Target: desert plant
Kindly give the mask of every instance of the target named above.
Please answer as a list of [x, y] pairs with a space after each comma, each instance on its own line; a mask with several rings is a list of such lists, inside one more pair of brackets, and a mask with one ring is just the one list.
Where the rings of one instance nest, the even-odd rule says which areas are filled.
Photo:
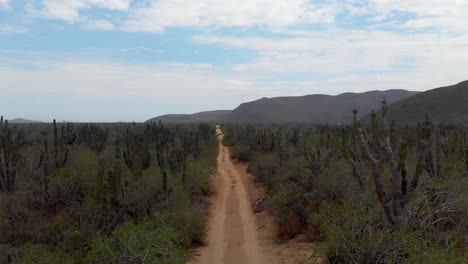
[[2, 157], [0, 160], [0, 192], [14, 192], [16, 189], [16, 181], [19, 175], [23, 174], [23, 158], [20, 151], [22, 144], [22, 134], [18, 133], [14, 135], [12, 131], [10, 130], [8, 125], [8, 121], [4, 122], [2, 116], [0, 124], [0, 156]]
[[[382, 102], [380, 125], [377, 119], [377, 115], [374, 111], [372, 114], [372, 134], [374, 141], [371, 148], [367, 140], [359, 120], [357, 110], [353, 110], [354, 118], [354, 127], [357, 132], [361, 148], [361, 152], [365, 159], [369, 161], [374, 181], [375, 191], [387, 218], [390, 223], [397, 225], [403, 221], [403, 209], [415, 193], [418, 186], [420, 177], [423, 172], [424, 165], [424, 161], [427, 156], [429, 143], [432, 133], [432, 124], [427, 116], [425, 122], [420, 128], [418, 148], [418, 158], [416, 168], [409, 185], [408, 183], [406, 163], [407, 153], [407, 144], [403, 142], [398, 145], [398, 141], [391, 131], [395, 129], [389, 127], [387, 119], [388, 108], [385, 98]], [[391, 175], [391, 183], [386, 190], [383, 183], [383, 175], [387, 166]]]

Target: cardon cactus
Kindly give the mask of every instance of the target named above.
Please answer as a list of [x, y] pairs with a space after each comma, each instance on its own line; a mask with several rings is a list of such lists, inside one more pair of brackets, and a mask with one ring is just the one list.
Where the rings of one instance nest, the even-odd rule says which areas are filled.
[[8, 128], [8, 121], [3, 121], [3, 116], [0, 121], [0, 157], [2, 157], [0, 160], [0, 192], [14, 192], [16, 189], [16, 180], [18, 176], [22, 173], [24, 167], [23, 164], [23, 158], [20, 152], [23, 142], [23, 138], [21, 133], [13, 135], [12, 131]]
[[134, 177], [138, 178], [142, 176], [142, 171], [149, 168], [151, 162], [151, 158], [148, 145], [148, 141], [143, 137], [132, 135], [127, 129], [127, 134], [125, 138], [125, 144], [126, 148], [123, 153], [124, 161], [126, 165], [131, 171]]
[[[424, 169], [425, 160], [428, 155], [433, 126], [428, 117], [424, 123], [420, 128], [419, 140], [417, 154], [418, 157], [415, 171], [409, 185], [407, 177], [406, 159], [407, 147], [404, 142], [398, 147], [392, 144], [390, 128], [388, 124], [387, 117], [388, 109], [386, 100], [382, 100], [381, 116], [381, 123], [378, 122], [375, 112], [371, 115], [372, 121], [372, 130], [374, 142], [372, 148], [366, 139], [364, 131], [361, 126], [357, 110], [353, 110], [354, 120], [354, 127], [359, 138], [362, 154], [365, 159], [369, 161], [374, 182], [376, 192], [378, 199], [383, 207], [385, 214], [391, 224], [396, 225], [401, 223], [404, 212], [404, 208], [414, 194], [419, 183], [419, 179]], [[388, 188], [385, 188], [383, 182], [383, 168], [389, 167], [391, 174], [391, 183]], [[397, 162], [398, 152], [400, 156], [399, 162]]]

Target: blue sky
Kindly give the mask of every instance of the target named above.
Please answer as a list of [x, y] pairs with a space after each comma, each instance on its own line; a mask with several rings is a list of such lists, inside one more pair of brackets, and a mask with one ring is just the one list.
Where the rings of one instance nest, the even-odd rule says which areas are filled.
[[320, 93], [328, 94], [393, 89], [425, 90], [462, 81], [468, 79], [464, 65], [468, 65], [468, 2], [453, 0], [254, 0], [0, 0], [0, 113], [9, 118], [20, 117], [39, 120], [104, 121], [143, 121], [154, 116], [167, 113], [189, 113], [206, 110], [235, 108], [239, 103], [263, 97]]

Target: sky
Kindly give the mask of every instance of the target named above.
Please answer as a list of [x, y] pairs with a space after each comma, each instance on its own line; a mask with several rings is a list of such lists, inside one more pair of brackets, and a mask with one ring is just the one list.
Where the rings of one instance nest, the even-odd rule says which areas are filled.
[[464, 0], [10, 0], [0, 0], [0, 113], [9, 118], [23, 118], [45, 121], [54, 119], [72, 121], [142, 121], [165, 113], [190, 113], [207, 110], [232, 109], [244, 102], [264, 97], [289, 96], [311, 94], [334, 94], [375, 90], [402, 89], [422, 91], [468, 80], [468, 1]]

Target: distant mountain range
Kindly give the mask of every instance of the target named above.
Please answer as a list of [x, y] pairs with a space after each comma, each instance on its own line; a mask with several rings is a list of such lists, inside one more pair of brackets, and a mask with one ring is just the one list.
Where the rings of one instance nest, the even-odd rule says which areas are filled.
[[361, 113], [366, 114], [379, 107], [382, 98], [386, 97], [390, 104], [417, 94], [418, 93], [404, 90], [389, 90], [387, 91], [373, 91], [361, 93], [346, 93], [335, 96], [325, 95], [309, 95], [297, 97], [288, 97], [266, 98], [251, 102], [242, 104], [231, 112], [226, 115], [224, 120], [232, 122], [267, 123], [326, 123], [333, 124], [348, 123], [352, 122], [352, 109], [357, 108]]
[[[187, 123], [206, 122], [270, 123], [313, 123], [348, 124], [352, 122], [352, 109], [357, 108], [364, 122], [370, 120], [369, 115], [373, 109], [378, 111], [383, 97], [387, 98], [389, 105], [389, 119], [396, 120], [399, 125], [415, 124], [424, 120], [427, 113], [435, 123], [458, 124], [468, 125], [468, 80], [455, 85], [438, 88], [424, 92], [418, 92], [402, 90], [372, 91], [360, 93], [345, 93], [334, 96], [320, 94], [291, 97], [262, 98], [255, 101], [243, 103], [233, 110], [225, 110], [209, 111], [192, 114], [169, 114], [150, 119], [145, 122]], [[42, 122], [19, 118], [8, 120], [11, 124], [41, 123]]]
[[241, 104], [231, 112], [227, 110], [203, 112], [191, 115], [167, 115], [148, 120], [151, 121], [160, 120], [164, 122], [232, 122], [255, 123], [310, 123], [349, 124], [352, 120], [352, 109], [357, 108], [364, 121], [369, 121], [369, 115], [373, 109], [379, 110], [381, 101], [384, 96], [389, 104], [389, 118], [396, 121], [400, 124], [415, 124], [424, 120], [426, 114], [429, 114], [433, 122], [451, 124], [468, 124], [468, 80], [455, 85], [438, 88], [424, 92], [418, 92], [402, 90], [373, 91], [361, 93], [346, 93], [334, 96], [326, 95], [311, 95], [292, 97], [262, 98], [258, 100]]
[[9, 123], [14, 124], [22, 124], [37, 123], [41, 123], [43, 122], [30, 120], [19, 118], [14, 119], [8, 120]]
[[357, 107], [361, 114], [368, 114], [374, 109], [378, 109], [382, 98], [386, 97], [390, 104], [417, 94], [417, 92], [402, 90], [389, 90], [387, 91], [373, 91], [361, 93], [346, 93], [335, 96], [325, 95], [311, 95], [292, 97], [261, 98], [255, 101], [244, 103], [232, 111], [214, 111], [197, 113], [192, 115], [165, 115], [148, 120], [147, 122], [156, 121], [171, 122], [175, 123], [180, 122], [235, 122], [258, 123], [303, 123], [307, 122], [336, 124], [343, 123], [350, 123], [352, 120], [352, 109]]

